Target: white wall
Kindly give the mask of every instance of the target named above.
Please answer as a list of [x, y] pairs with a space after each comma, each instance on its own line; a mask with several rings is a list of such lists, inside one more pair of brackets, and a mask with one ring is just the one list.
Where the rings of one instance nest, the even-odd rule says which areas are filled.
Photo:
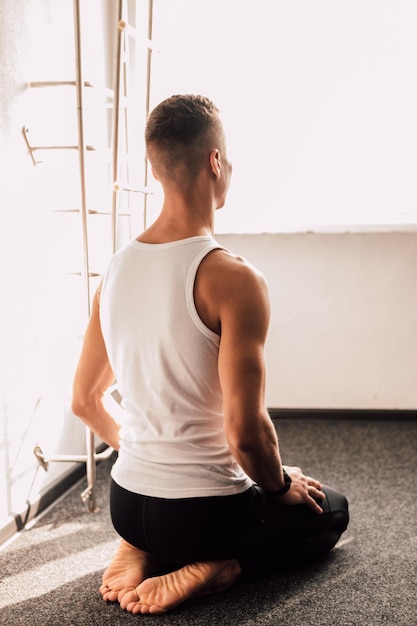
[[417, 409], [417, 233], [375, 233], [369, 234], [218, 235], [218, 241], [245, 257], [264, 273], [269, 283], [272, 306], [272, 316], [266, 352], [267, 366], [267, 405], [271, 408]]

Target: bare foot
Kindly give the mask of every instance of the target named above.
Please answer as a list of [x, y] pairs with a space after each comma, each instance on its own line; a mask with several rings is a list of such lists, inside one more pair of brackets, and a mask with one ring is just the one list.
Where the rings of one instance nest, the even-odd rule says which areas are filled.
[[121, 600], [125, 593], [134, 589], [156, 570], [157, 562], [150, 554], [133, 546], [122, 539], [118, 549], [110, 564], [103, 574], [102, 584], [100, 588], [100, 592], [104, 601], [112, 601]]
[[179, 570], [170, 573], [166, 575], [146, 579], [134, 589], [125, 593], [120, 602], [120, 607], [134, 614], [160, 614], [172, 609], [189, 598], [223, 591], [235, 583], [241, 572], [240, 566], [237, 560], [201, 562], [185, 566]]

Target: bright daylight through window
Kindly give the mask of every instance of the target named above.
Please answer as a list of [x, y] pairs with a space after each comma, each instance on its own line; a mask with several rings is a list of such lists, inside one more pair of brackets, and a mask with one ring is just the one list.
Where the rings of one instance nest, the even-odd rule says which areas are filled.
[[175, 92], [201, 92], [211, 97], [223, 110], [234, 171], [227, 205], [217, 219], [217, 231], [222, 232], [283, 232], [297, 230], [355, 227], [364, 228], [411, 228], [417, 226], [417, 187], [415, 180], [417, 169], [417, 87], [414, 79], [417, 44], [414, 25], [417, 19], [417, 4], [412, 0], [397, 2], [366, 1], [336, 2], [332, 0], [287, 2], [268, 0], [213, 0], [209, 3], [186, 0], [156, 0], [154, 4], [154, 39], [160, 51], [153, 56], [152, 83], [152, 104]]

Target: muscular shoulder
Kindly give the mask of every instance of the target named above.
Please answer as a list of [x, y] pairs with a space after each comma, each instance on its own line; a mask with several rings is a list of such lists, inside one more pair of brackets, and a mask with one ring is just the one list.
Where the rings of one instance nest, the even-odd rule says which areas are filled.
[[201, 271], [206, 274], [208, 278], [215, 276], [222, 281], [226, 283], [237, 278], [243, 281], [254, 281], [266, 284], [264, 276], [257, 268], [242, 257], [234, 254], [224, 249], [216, 249], [207, 256], [203, 261], [200, 267]]
[[262, 316], [267, 320], [269, 319], [269, 300], [266, 279], [260, 271], [246, 260], [225, 250], [220, 249], [214, 251], [207, 256], [201, 264], [197, 274], [195, 289], [195, 299], [197, 308], [203, 320], [212, 328], [214, 322], [218, 319], [216, 331], [227, 318], [243, 316], [245, 317]]
[[235, 255], [225, 250], [218, 250], [208, 256], [202, 270], [207, 272], [207, 277], [216, 284], [219, 291], [224, 291], [226, 295], [231, 292], [235, 293], [243, 288], [247, 290], [254, 291], [260, 290], [265, 291], [267, 287], [265, 278], [261, 272], [253, 265], [241, 256]]

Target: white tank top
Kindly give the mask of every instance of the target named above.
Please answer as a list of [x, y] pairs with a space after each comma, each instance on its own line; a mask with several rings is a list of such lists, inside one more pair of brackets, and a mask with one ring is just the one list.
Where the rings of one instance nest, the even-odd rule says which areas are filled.
[[199, 236], [163, 244], [146, 244], [134, 240], [114, 255], [103, 283], [100, 307], [101, 326], [108, 356], [122, 396], [125, 415], [120, 434], [120, 448], [117, 460], [112, 470], [112, 477], [123, 488], [140, 494], [168, 498], [179, 498], [236, 494], [248, 489], [252, 482], [239, 466], [230, 452], [223, 429], [222, 398], [218, 374], [218, 356], [220, 337], [206, 326], [199, 317], [194, 302], [194, 283], [197, 270], [203, 258], [220, 245], [209, 236]]

